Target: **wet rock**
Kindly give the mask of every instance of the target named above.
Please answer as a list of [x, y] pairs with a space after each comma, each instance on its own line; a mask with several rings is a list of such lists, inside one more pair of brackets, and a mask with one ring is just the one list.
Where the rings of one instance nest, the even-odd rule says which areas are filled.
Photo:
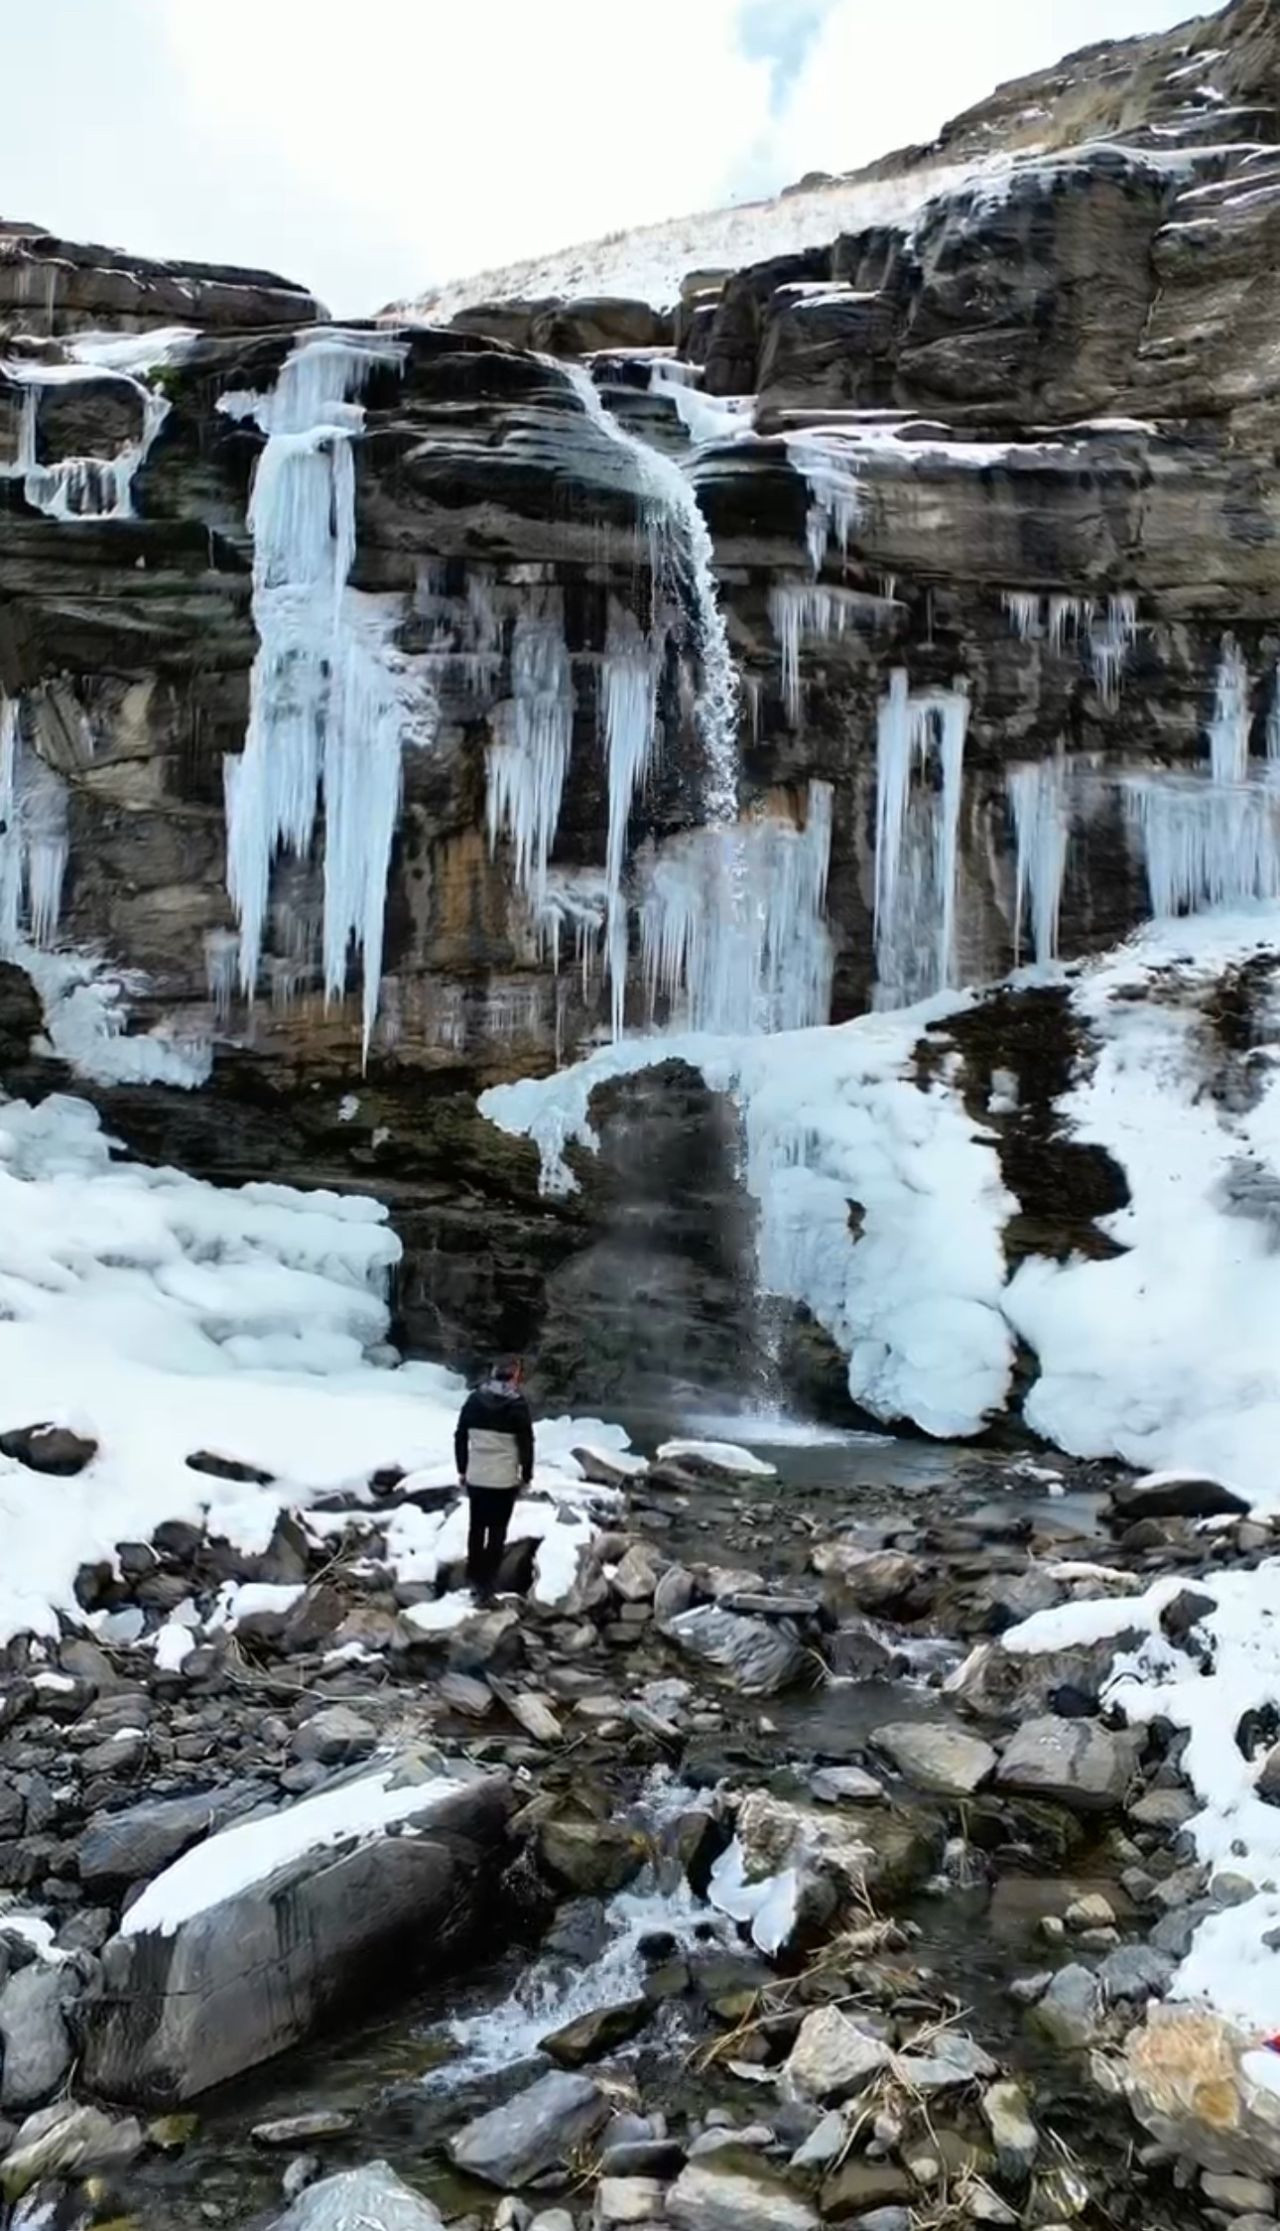
[[1066, 1907], [1062, 1917], [1067, 1930], [1076, 1933], [1114, 1926], [1116, 1919], [1114, 1908], [1101, 1893], [1089, 1893], [1071, 1901]]
[[773, 1694], [802, 1677], [810, 1669], [811, 1660], [789, 1623], [736, 1614], [714, 1605], [693, 1607], [667, 1618], [663, 1630], [682, 1650], [725, 1673], [738, 1693], [751, 1696]]
[[805, 2016], [783, 2071], [784, 2081], [792, 2091], [825, 2104], [838, 2104], [862, 2090], [872, 2077], [890, 2065], [892, 2054], [886, 2041], [832, 2005], [816, 2009]]
[[667, 2195], [667, 2214], [678, 2231], [818, 2231], [819, 2218], [811, 2205], [780, 2181], [769, 2177], [764, 2170], [748, 2172], [707, 2163], [690, 2163]]
[[75, 1849], [81, 1881], [92, 1890], [151, 1878], [198, 1840], [263, 1802], [266, 1792], [260, 1782], [238, 1781], [188, 1797], [146, 1800], [117, 1812], [95, 1814], [89, 1821]]
[[46, 2101], [60, 2086], [72, 2065], [73, 2050], [63, 2013], [63, 2001], [73, 1988], [61, 1967], [35, 1963], [10, 1976], [0, 1993], [0, 2045], [3, 2049], [0, 2102], [6, 2109], [29, 2109]]
[[505, 2188], [522, 2188], [562, 2164], [601, 2128], [608, 2114], [608, 2100], [595, 2084], [584, 2076], [556, 2071], [466, 2126], [449, 2141], [448, 2151], [456, 2166], [488, 2183]]
[[647, 1848], [641, 1835], [614, 1822], [555, 1815], [538, 1826], [537, 1845], [540, 1862], [554, 1879], [575, 1892], [589, 1896], [609, 1895], [624, 1887], [636, 1874], [647, 1858]]
[[578, 2018], [540, 2040], [539, 2049], [561, 2068], [572, 2069], [604, 2056], [637, 2034], [652, 2015], [653, 2007], [647, 1997], [641, 1997], [592, 2011]]
[[346, 2135], [355, 2127], [355, 2116], [336, 2110], [317, 2110], [254, 2125], [250, 2133], [254, 2142], [268, 2148], [309, 2145], [318, 2141]]
[[1001, 1754], [995, 1780], [1001, 1788], [1020, 1794], [1048, 1798], [1078, 1811], [1104, 1811], [1122, 1805], [1131, 1780], [1140, 1739], [1135, 1733], [1115, 1734], [1092, 1721], [1046, 1716], [1028, 1721], [1016, 1731]]
[[1027, 2018], [1037, 2032], [1051, 2043], [1065, 2050], [1082, 2050], [1094, 2041], [1100, 2026], [1102, 2010], [1100, 1987], [1093, 1973], [1078, 1963], [1059, 1969]]
[[871, 1775], [856, 1767], [825, 1767], [817, 1769], [810, 1777], [809, 1786], [812, 1795], [823, 1804], [868, 1803], [884, 1801], [886, 1797], [884, 1786]]
[[868, 1550], [845, 1538], [839, 1537], [815, 1549], [811, 1563], [824, 1582], [824, 1598], [836, 1612], [891, 1613], [922, 1604], [926, 1596], [927, 1569], [921, 1559], [895, 1550]]
[[825, 2222], [844, 2222], [854, 2218], [864, 2218], [869, 2211], [910, 2201], [914, 2196], [913, 2182], [906, 2170], [893, 2163], [854, 2159], [846, 2162], [824, 2184], [821, 2195], [822, 2214]]
[[911, 2091], [922, 2095], [993, 2078], [997, 2073], [996, 2064], [975, 2041], [959, 2032], [944, 2031], [928, 2046], [904, 2051], [895, 2057], [894, 2071]]
[[602, 2226], [657, 2223], [664, 2215], [665, 2186], [657, 2180], [639, 2177], [604, 2176], [596, 2188], [594, 2214], [596, 2224]]
[[957, 1797], [971, 1795], [990, 1777], [997, 1764], [997, 1754], [990, 1745], [956, 1727], [922, 1722], [906, 1722], [877, 1727], [872, 1738], [875, 1747], [889, 1758], [900, 1773], [924, 1790]]
[[599, 2165], [602, 2174], [668, 2179], [677, 2175], [685, 2163], [685, 2149], [678, 2141], [668, 2138], [636, 2138], [613, 2141], [607, 2132], [601, 2151]]
[[346, 1705], [339, 1704], [318, 1711], [303, 1723], [291, 1739], [290, 1748], [297, 1760], [330, 1766], [352, 1764], [368, 1756], [377, 1747], [378, 1733], [373, 1724]]
[[295, 2199], [289, 2209], [270, 2226], [270, 2231], [443, 2231], [443, 2219], [432, 2204], [405, 2184], [383, 2160], [362, 2167], [342, 2172], [309, 2186]]
[[1167, 1517], [1207, 1518], [1219, 1515], [1246, 1515], [1250, 1507], [1247, 1500], [1211, 1477], [1174, 1473], [1153, 1473], [1137, 1480], [1118, 1484], [1112, 1490], [1112, 1508], [1117, 1518], [1127, 1521]]
[[1131, 1944], [1121, 1946], [1108, 1954], [1097, 1970], [1098, 1980], [1108, 2003], [1119, 2001], [1137, 2002], [1165, 1995], [1177, 1966], [1173, 1958], [1149, 1945]]
[[992, 2085], [981, 2095], [980, 2110], [995, 2149], [998, 2168], [1002, 2177], [1012, 2184], [1023, 2185], [1029, 2177], [1039, 2148], [1039, 2135], [1023, 2090], [1013, 2081], [1003, 2081]]
[[[1188, 1822], [1200, 1808], [1189, 1791], [1179, 1788], [1166, 1789], [1154, 1788], [1148, 1790], [1127, 1808], [1129, 1820], [1137, 1827], [1155, 1830], [1163, 1835], [1174, 1833]], [[1280, 1748], [1276, 1754], [1276, 1799], [1280, 1801]], [[1256, 1786], [1259, 1794], [1263, 1794], [1260, 1781]]]
[[999, 1642], [980, 1643], [947, 1682], [947, 1693], [980, 1716], [1025, 1715], [1042, 1711], [1060, 1694], [1067, 1691], [1089, 1710], [1095, 1708], [1118, 1654], [1136, 1648], [1143, 1638], [1136, 1626], [1089, 1644], [1079, 1644], [1053, 1651], [1016, 1651]]
[[[102, 1993], [85, 2011], [85, 2080], [103, 2095], [165, 2104], [184, 2100], [298, 2042], [344, 2007], [362, 2002], [379, 1983], [406, 1989], [427, 1960], [440, 1973], [489, 1910], [513, 1802], [502, 1776], [451, 1782], [410, 1753], [384, 1764], [376, 1778], [352, 1776], [341, 1793], [353, 1825], [345, 1839], [334, 1834], [335, 1788], [326, 1789], [319, 1813], [291, 1806], [260, 1826], [232, 1826], [200, 1849], [201, 1888], [174, 1894], [180, 1917], [170, 1932], [136, 1927], [104, 1948]], [[405, 1812], [387, 1828], [364, 1826], [394, 1784], [404, 1792]]]
[[1220, 2174], [1205, 2170], [1200, 2177], [1200, 2189], [1211, 2205], [1220, 2207], [1237, 2216], [1252, 2213], [1270, 2217], [1275, 2213], [1274, 2187], [1267, 2181], [1242, 2175]]
[[65, 1426], [45, 1422], [0, 1433], [0, 1453], [18, 1461], [30, 1469], [52, 1476], [69, 1477], [83, 1472], [98, 1453], [97, 1440], [81, 1436]]
[[134, 2118], [114, 2118], [95, 2107], [62, 2101], [28, 2116], [16, 2133], [0, 2165], [0, 2188], [12, 2203], [41, 2178], [66, 2178], [123, 2169], [141, 2153], [146, 2142], [142, 2125]]
[[603, 1901], [597, 1898], [573, 1899], [561, 1907], [542, 1947], [545, 1953], [590, 1966], [598, 1959], [610, 1940], [610, 1928]]

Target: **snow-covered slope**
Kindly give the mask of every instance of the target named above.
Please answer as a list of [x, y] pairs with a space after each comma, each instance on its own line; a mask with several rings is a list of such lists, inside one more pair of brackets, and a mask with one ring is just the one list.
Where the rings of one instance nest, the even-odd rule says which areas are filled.
[[1014, 157], [1004, 153], [950, 164], [930, 164], [894, 177], [845, 181], [790, 192], [772, 199], [671, 219], [449, 282], [417, 299], [390, 306], [383, 317], [443, 323], [464, 310], [487, 301], [620, 295], [667, 308], [679, 298], [681, 282], [689, 272], [734, 270], [754, 262], [832, 242], [841, 232], [908, 220], [929, 200], [978, 176], [999, 175], [1009, 170]]

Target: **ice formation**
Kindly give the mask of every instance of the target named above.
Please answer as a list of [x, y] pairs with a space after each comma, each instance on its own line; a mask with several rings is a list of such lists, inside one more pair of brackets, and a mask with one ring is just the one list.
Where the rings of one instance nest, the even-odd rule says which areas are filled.
[[1014, 960], [1020, 959], [1024, 928], [1029, 922], [1036, 963], [1043, 965], [1056, 957], [1061, 903], [1067, 857], [1070, 822], [1064, 764], [1060, 758], [1011, 768], [1007, 778], [1007, 791], [1016, 837]]
[[875, 628], [893, 617], [894, 608], [891, 590], [881, 597], [816, 582], [781, 582], [771, 587], [768, 600], [771, 625], [780, 644], [782, 689], [789, 725], [799, 727], [802, 706], [800, 651], [802, 638], [808, 636], [825, 642], [842, 637], [860, 624]]
[[[950, 691], [911, 692], [906, 670], [896, 669], [879, 709], [877, 728], [877, 790], [875, 880], [876, 1005], [899, 1007], [944, 988], [953, 977], [959, 826], [969, 702], [966, 686], [958, 682]], [[912, 787], [914, 770], [928, 771], [936, 761], [938, 788]]]
[[223, 395], [219, 407], [233, 416], [252, 419], [268, 438], [257, 463], [248, 511], [254, 540], [253, 609], [260, 644], [251, 675], [249, 723], [242, 755], [225, 760], [229, 890], [240, 929], [239, 973], [242, 990], [251, 997], [258, 979], [273, 860], [283, 850], [306, 856], [323, 796], [325, 818], [322, 978], [327, 999], [343, 995], [350, 950], [363, 956], [362, 1041], [367, 1055], [379, 998], [387, 876], [400, 799], [402, 746], [430, 742], [436, 716], [423, 660], [410, 660], [394, 646], [403, 602], [352, 590], [347, 584], [355, 556], [355, 442], [364, 421], [359, 396], [374, 369], [402, 363], [403, 347], [384, 336], [322, 329], [297, 340], [270, 395]]
[[855, 451], [835, 437], [806, 432], [787, 435], [786, 442], [790, 462], [806, 481], [811, 501], [807, 521], [807, 545], [814, 575], [821, 573], [833, 535], [843, 560], [847, 560], [849, 544], [860, 515], [862, 498]]
[[1038, 592], [1004, 591], [1001, 598], [1002, 605], [1018, 638], [1027, 641], [1039, 639], [1043, 632], [1041, 621], [1042, 600]]
[[1252, 900], [1280, 898], [1280, 792], [1268, 780], [1226, 782], [1195, 775], [1160, 774], [1125, 778], [1127, 813], [1144, 862], [1153, 916], [1170, 917]]
[[1115, 592], [1103, 603], [1055, 592], [1045, 597], [1034, 591], [1005, 590], [1000, 599], [1016, 635], [1023, 641], [1047, 641], [1052, 654], [1063, 655], [1069, 642], [1083, 640], [1095, 681], [1104, 705], [1112, 709], [1118, 701], [1120, 680], [1138, 632], [1137, 599], [1132, 592]]
[[1117, 593], [1108, 598], [1105, 613], [1093, 607], [1089, 614], [1087, 642], [1089, 658], [1098, 692], [1105, 706], [1113, 709], [1118, 702], [1121, 677], [1130, 652], [1137, 637], [1137, 598], [1130, 593]]
[[571, 664], [565, 642], [560, 592], [548, 589], [535, 596], [516, 621], [511, 646], [511, 698], [499, 708], [496, 739], [488, 750], [487, 817], [491, 850], [504, 833], [512, 842], [516, 882], [537, 911], [544, 895], [549, 853], [554, 840], [571, 748], [575, 704]]
[[1216, 785], [1240, 783], [1247, 775], [1251, 724], [1249, 674], [1243, 654], [1234, 635], [1227, 633], [1222, 640], [1219, 664], [1215, 682], [1215, 700], [1208, 733], [1211, 778]]
[[728, 831], [711, 826], [673, 838], [639, 864], [639, 931], [641, 963], [651, 1018], [661, 1001], [672, 1024], [683, 1030], [743, 1034], [800, 1028], [826, 1018], [833, 960], [823, 911], [830, 849], [832, 793], [828, 783], [810, 783], [803, 829], [778, 814], [761, 814]]
[[27, 937], [35, 946], [46, 946], [57, 932], [68, 853], [66, 788], [64, 782], [23, 740], [21, 702], [0, 698], [0, 952], [12, 959]]
[[[171, 408], [165, 398], [126, 371], [87, 370], [84, 364], [50, 365], [11, 360], [0, 363], [2, 374], [22, 387], [16, 458], [12, 464], [0, 467], [0, 474], [21, 479], [26, 501], [49, 517], [62, 521], [132, 517], [132, 486]], [[109, 381], [135, 404], [139, 419], [139, 433], [109, 457], [64, 458], [48, 463], [40, 461], [40, 400], [44, 391], [89, 382]]]

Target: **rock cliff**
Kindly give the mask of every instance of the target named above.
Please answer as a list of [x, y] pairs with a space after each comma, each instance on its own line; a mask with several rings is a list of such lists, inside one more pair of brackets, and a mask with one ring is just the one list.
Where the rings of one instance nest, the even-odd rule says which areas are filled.
[[656, 1021], [738, 1032], [847, 1017], [1040, 959], [1098, 950], [1149, 915], [1280, 892], [1280, 802], [1263, 764], [1280, 753], [1280, 498], [1276, 497], [1280, 28], [1263, 0], [1236, 0], [1219, 15], [1157, 38], [1092, 49], [1015, 86], [871, 173], [785, 196], [759, 219], [763, 259], [708, 270], [654, 303], [627, 294], [626, 242], [578, 298], [497, 287], [336, 332], [307, 293], [270, 274], [154, 263], [0, 228], [0, 688], [0, 911], [11, 1090], [77, 1077], [134, 1149], [220, 1179], [271, 1176], [378, 1191], [406, 1243], [399, 1318], [411, 1345], [463, 1360], [494, 1343], [540, 1346], [546, 1387], [604, 1397], [648, 1378], [675, 1345], [699, 1381], [735, 1378], [759, 1332], [731, 1117], [686, 1069], [619, 1100], [581, 1194], [544, 1200], [532, 1151], [481, 1120], [476, 1094]]

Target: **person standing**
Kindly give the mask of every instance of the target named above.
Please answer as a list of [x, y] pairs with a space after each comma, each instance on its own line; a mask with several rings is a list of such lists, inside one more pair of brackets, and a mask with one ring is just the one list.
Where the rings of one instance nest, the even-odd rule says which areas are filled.
[[531, 1483], [534, 1465], [534, 1441], [531, 1409], [521, 1389], [522, 1365], [518, 1358], [503, 1358], [494, 1365], [486, 1381], [469, 1393], [460, 1412], [455, 1433], [455, 1456], [459, 1482], [470, 1502], [466, 1581], [482, 1599], [491, 1595], [499, 1572], [518, 1489]]

